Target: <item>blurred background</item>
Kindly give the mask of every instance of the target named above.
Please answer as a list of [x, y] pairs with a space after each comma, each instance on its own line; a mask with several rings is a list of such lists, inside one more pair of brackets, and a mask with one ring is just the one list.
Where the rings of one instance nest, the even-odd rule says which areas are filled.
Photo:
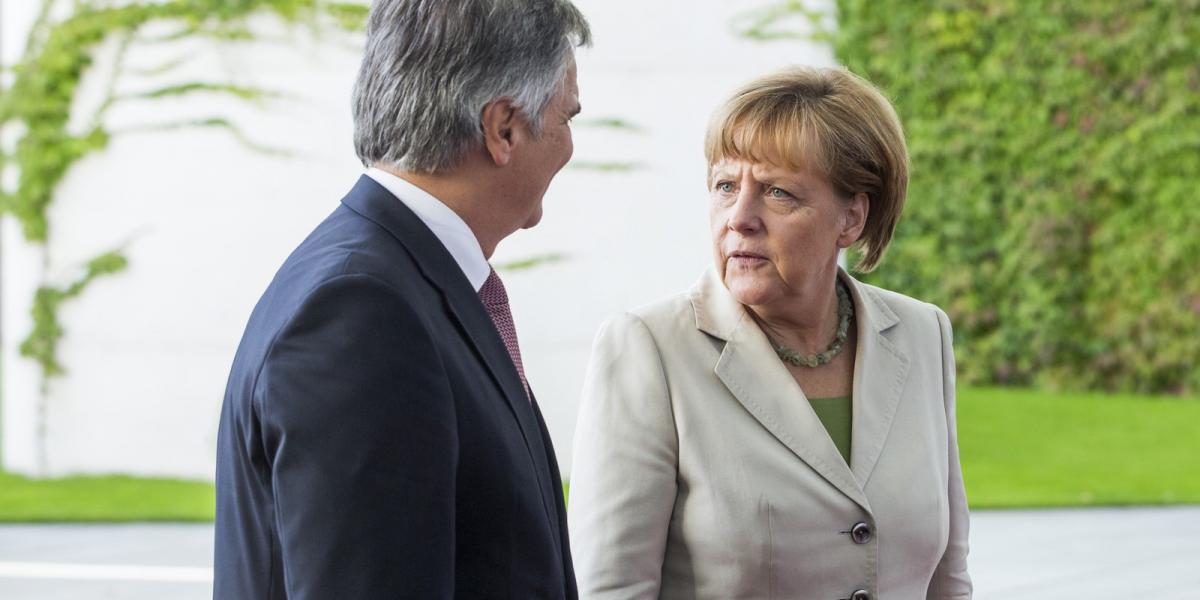
[[[576, 405], [593, 334], [607, 316], [688, 288], [710, 261], [702, 137], [710, 111], [740, 83], [784, 65], [845, 66], [878, 84], [898, 108], [913, 160], [908, 205], [888, 257], [866, 281], [941, 305], [953, 319], [959, 370], [959, 431], [964, 472], [975, 525], [972, 565], [982, 598], [1198, 598], [1200, 497], [1200, 1], [932, 0], [575, 0], [591, 21], [596, 44], [578, 53], [582, 113], [575, 131], [575, 157], [550, 187], [543, 224], [505, 240], [493, 260], [505, 273], [529, 377], [537, 392], [568, 479]], [[349, 96], [360, 56], [365, 3], [312, 0], [0, 0], [0, 523], [0, 584], [0, 598], [204, 598], [210, 560], [216, 423], [232, 356], [252, 307], [287, 254], [329, 212], [362, 172], [351, 143]], [[1147, 587], [1148, 569], [1166, 569], [1163, 589]], [[1130, 506], [1175, 508], [1072, 511], [1065, 508]], [[1113, 548], [1135, 553], [1138, 573]]]

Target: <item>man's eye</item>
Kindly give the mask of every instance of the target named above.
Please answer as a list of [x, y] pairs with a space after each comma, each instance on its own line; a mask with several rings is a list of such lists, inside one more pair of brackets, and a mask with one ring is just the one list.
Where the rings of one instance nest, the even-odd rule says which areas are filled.
[[714, 186], [716, 190], [723, 193], [733, 193], [734, 189], [732, 182], [723, 181], [718, 183]]
[[771, 187], [768, 191], [768, 195], [774, 198], [787, 198], [791, 196], [788, 192], [780, 188], [776, 187]]

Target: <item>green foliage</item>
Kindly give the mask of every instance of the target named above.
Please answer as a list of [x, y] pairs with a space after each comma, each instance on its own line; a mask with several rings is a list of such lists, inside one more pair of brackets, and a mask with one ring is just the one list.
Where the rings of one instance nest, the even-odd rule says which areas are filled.
[[127, 268], [127, 259], [118, 251], [112, 251], [99, 256], [89, 262], [83, 276], [65, 288], [57, 288], [50, 286], [40, 286], [36, 292], [32, 314], [34, 322], [33, 330], [20, 346], [21, 355], [37, 360], [42, 366], [44, 375], [49, 376], [64, 373], [63, 367], [57, 359], [57, 345], [63, 334], [63, 330], [58, 319], [58, 309], [63, 302], [77, 297], [98, 277], [119, 272]]
[[315, 0], [173, 0], [165, 2], [131, 2], [116, 6], [82, 3], [63, 21], [51, 22], [48, 16], [52, 0], [43, 0], [44, 13], [32, 31], [25, 54], [14, 68], [15, 79], [11, 89], [0, 92], [0, 127], [19, 123], [22, 133], [11, 155], [0, 149], [0, 164], [14, 162], [20, 176], [15, 191], [0, 190], [0, 211], [10, 212], [20, 220], [29, 241], [44, 241], [49, 233], [45, 213], [53, 197], [54, 189], [71, 166], [85, 155], [105, 148], [111, 134], [103, 128], [102, 115], [117, 102], [136, 99], [153, 99], [196, 93], [216, 93], [249, 100], [260, 100], [269, 94], [261, 90], [214, 82], [185, 82], [137, 94], [109, 95], [87, 129], [79, 134], [68, 131], [71, 107], [83, 75], [92, 64], [98, 45], [113, 36], [122, 38], [122, 56], [144, 26], [166, 22], [178, 24], [181, 30], [170, 38], [177, 39], [191, 35], [210, 35], [225, 39], [251, 39], [243, 20], [256, 12], [272, 12], [288, 21], [312, 20], [323, 14], [330, 14], [341, 27], [359, 26], [367, 8], [352, 3]]
[[568, 163], [568, 168], [575, 170], [592, 171], [610, 173], [635, 171], [645, 168], [644, 163], [637, 161], [600, 161], [574, 160]]
[[894, 102], [907, 130], [912, 164], [908, 206], [888, 258], [868, 280], [944, 306], [954, 322], [962, 381], [1178, 393], [1200, 393], [1200, 216], [1196, 187], [1200, 176], [1200, 40], [1200, 1], [1077, 2], [1069, 0], [840, 0], [835, 50], [842, 63], [878, 84]]
[[518, 271], [527, 270], [549, 264], [559, 263], [567, 259], [564, 255], [556, 253], [550, 253], [517, 260], [496, 265], [496, 270], [507, 271]]
[[124, 95], [120, 98], [156, 99], [173, 96], [180, 96], [198, 92], [225, 93], [243, 100], [260, 100], [266, 97], [275, 95], [260, 89], [221, 83], [197, 82], [189, 82], [162, 87], [147, 91]]
[[[367, 13], [366, 4], [317, 0], [144, 0], [121, 3], [77, 1], [64, 19], [52, 21], [56, 0], [42, 0], [41, 10], [29, 36], [24, 55], [14, 67], [12, 88], [0, 91], [0, 128], [19, 132], [12, 148], [0, 147], [0, 168], [14, 168], [17, 176], [14, 188], [0, 187], [0, 214], [7, 212], [19, 220], [28, 241], [45, 244], [50, 228], [46, 215], [57, 186], [73, 164], [85, 156], [104, 149], [114, 133], [104, 129], [104, 116], [113, 105], [130, 100], [155, 100], [199, 93], [216, 94], [257, 102], [272, 96], [269, 91], [219, 82], [183, 82], [137, 93], [117, 94], [115, 90], [125, 53], [138, 43], [171, 41], [203, 35], [223, 40], [254, 39], [244, 20], [255, 13], [272, 13], [290, 22], [307, 21], [314, 23], [328, 15], [339, 28], [360, 29]], [[95, 277], [116, 272], [125, 267], [125, 258], [117, 253], [106, 253], [89, 262], [85, 277], [63, 289], [43, 285], [37, 292], [33, 308], [34, 330], [21, 346], [22, 354], [38, 360], [46, 377], [63, 372], [54, 352], [63, 333], [56, 314], [61, 302], [79, 295]], [[99, 45], [112, 37], [118, 40], [118, 51], [107, 95], [82, 132], [67, 129], [80, 80], [92, 65]], [[274, 153], [281, 151], [251, 142], [230, 120], [215, 116], [135, 128], [126, 132], [202, 127], [223, 128], [252, 150]], [[161, 38], [138, 40], [146, 26], [165, 23], [179, 26], [174, 33]], [[154, 74], [167, 73], [184, 62], [179, 59], [154, 70]]]
[[588, 119], [580, 119], [576, 122], [579, 127], [584, 127], [601, 129], [616, 130], [638, 134], [645, 133], [645, 129], [642, 126], [619, 117], [600, 117]]
[[734, 33], [742, 37], [757, 41], [801, 40], [828, 41], [832, 38], [825, 23], [830, 15], [818, 9], [811, 8], [806, 0], [782, 0], [777, 3], [746, 10], [736, 15], [733, 20]]
[[331, 2], [325, 5], [325, 11], [336, 20], [337, 24], [343, 29], [347, 31], [356, 31], [362, 29], [365, 23], [369, 10], [369, 6], [365, 4], [353, 2]]

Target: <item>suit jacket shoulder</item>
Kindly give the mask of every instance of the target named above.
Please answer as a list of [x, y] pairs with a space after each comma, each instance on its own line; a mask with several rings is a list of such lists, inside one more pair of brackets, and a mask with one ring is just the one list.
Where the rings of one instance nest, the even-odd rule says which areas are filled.
[[898, 317], [900, 322], [923, 329], [938, 330], [937, 317], [939, 313], [945, 314], [940, 308], [931, 303], [913, 298], [904, 294], [862, 282], [856, 280], [856, 285], [872, 300], [884, 306]]

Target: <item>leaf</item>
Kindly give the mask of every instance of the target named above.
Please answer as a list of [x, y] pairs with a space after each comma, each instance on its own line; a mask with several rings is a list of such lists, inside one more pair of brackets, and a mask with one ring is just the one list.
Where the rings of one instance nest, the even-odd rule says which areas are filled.
[[575, 160], [568, 163], [568, 168], [578, 170], [582, 170], [602, 172], [628, 172], [638, 170], [646, 167], [643, 163], [635, 161], [597, 161]]
[[204, 118], [138, 126], [127, 128], [114, 133], [114, 135], [157, 132], [194, 128], [216, 128], [226, 130], [243, 146], [257, 153], [275, 156], [293, 156], [292, 152], [286, 149], [266, 145], [253, 141], [243, 132], [241, 128], [225, 117], [210, 117]]
[[577, 122], [578, 126], [590, 128], [619, 130], [634, 133], [644, 133], [645, 129], [639, 125], [618, 117], [597, 117], [588, 119], [579, 119]]
[[267, 98], [280, 96], [280, 94], [253, 87], [240, 86], [232, 84], [201, 82], [188, 82], [120, 96], [121, 99], [156, 99], [180, 96], [197, 93], [211, 93], [232, 95], [241, 99], [251, 101], [257, 101]]
[[565, 254], [551, 253], [531, 257], [514, 261], [498, 264], [495, 268], [502, 271], [519, 271], [532, 269], [544, 265], [557, 263], [566, 260]]

